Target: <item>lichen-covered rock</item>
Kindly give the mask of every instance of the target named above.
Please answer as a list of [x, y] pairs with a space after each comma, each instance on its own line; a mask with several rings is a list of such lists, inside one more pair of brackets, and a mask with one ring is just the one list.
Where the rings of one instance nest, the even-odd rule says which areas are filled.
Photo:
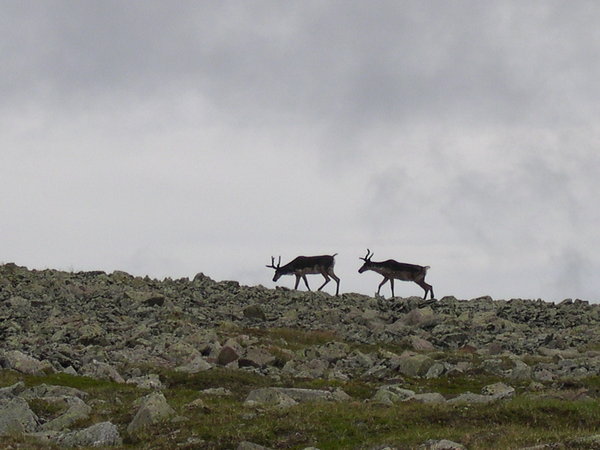
[[441, 320], [435, 314], [431, 307], [426, 307], [419, 309], [414, 309], [407, 313], [401, 320], [402, 323], [409, 326], [419, 328], [431, 327], [438, 323]]
[[379, 388], [374, 395], [371, 400], [376, 403], [391, 405], [395, 403], [400, 402], [406, 401], [414, 398], [415, 394], [413, 390], [406, 389], [398, 385], [387, 385]]
[[515, 394], [515, 389], [512, 387], [501, 382], [500, 382], [489, 385], [482, 387], [482, 394], [485, 395], [494, 397], [497, 399], [505, 399], [513, 397]]
[[231, 396], [233, 393], [228, 389], [221, 387], [217, 387], [219, 388], [211, 388], [205, 389], [200, 391], [200, 393], [207, 395], [216, 396]]
[[312, 389], [292, 388], [272, 388], [279, 391], [299, 402], [316, 401], [335, 401], [333, 402], [347, 401], [351, 399], [351, 397], [341, 389], [337, 388], [333, 390]]
[[191, 402], [190, 402], [185, 405], [185, 408], [189, 410], [193, 410], [206, 412], [210, 412], [211, 410], [206, 404], [203, 399], [199, 398], [196, 399]]
[[286, 388], [272, 387], [270, 388], [263, 388], [251, 391], [245, 401], [245, 405], [250, 406], [261, 404], [282, 407], [288, 407], [299, 403], [315, 401], [330, 401], [335, 402], [346, 401], [352, 398], [339, 388], [332, 391], [325, 390], [294, 388]]
[[410, 340], [412, 348], [416, 351], [423, 351], [427, 352], [435, 350], [435, 346], [430, 342], [429, 341], [418, 336], [413, 336]]
[[97, 323], [93, 323], [91, 324], [86, 324], [76, 330], [76, 334], [78, 334], [77, 341], [83, 345], [107, 345], [106, 334], [103, 328]]
[[256, 347], [249, 347], [244, 351], [243, 356], [240, 357], [238, 362], [240, 367], [247, 367], [247, 366], [260, 368], [265, 367], [274, 363], [276, 359], [276, 357], [264, 348]]
[[436, 362], [430, 366], [425, 375], [425, 378], [429, 379], [436, 378], [440, 377], [446, 370], [446, 365], [442, 363]]
[[25, 384], [21, 381], [20, 381], [10, 386], [0, 388], [0, 399], [8, 399], [12, 398], [17, 395], [20, 395], [25, 389]]
[[428, 450], [466, 450], [465, 446], [459, 443], [454, 442], [446, 439], [438, 440], [432, 440], [427, 441], [419, 447], [419, 449]]
[[397, 369], [401, 374], [411, 377], [416, 377], [425, 376], [430, 368], [435, 362], [429, 357], [425, 355], [419, 354], [405, 353], [399, 359]]
[[168, 346], [163, 353], [163, 357], [177, 365], [181, 365], [187, 362], [200, 356], [200, 352], [191, 344], [184, 342], [179, 341], [175, 341]]
[[332, 341], [318, 347], [317, 350], [321, 359], [323, 359], [330, 363], [333, 363], [347, 356], [350, 352], [350, 348], [347, 344], [339, 342]]
[[261, 305], [255, 304], [247, 307], [243, 309], [243, 314], [245, 318], [252, 319], [262, 321], [266, 320], [266, 316], [264, 311]]
[[157, 374], [148, 374], [148, 375], [137, 377], [133, 377], [127, 380], [126, 384], [133, 384], [142, 389], [153, 389], [160, 390], [164, 388], [164, 386]]
[[[126, 373], [131, 366], [176, 369], [190, 373], [207, 369], [218, 364], [231, 369], [255, 370], [264, 375], [316, 378], [351, 379], [357, 377], [383, 380], [400, 376], [435, 378], [481, 368], [499, 377], [521, 381], [548, 381], [586, 377], [600, 372], [600, 355], [587, 352], [600, 344], [600, 305], [574, 300], [559, 304], [519, 299], [505, 301], [482, 297], [466, 301], [447, 296], [436, 302], [415, 297], [388, 299], [348, 293], [335, 297], [323, 292], [309, 292], [241, 285], [232, 281], [217, 282], [200, 273], [191, 282], [188, 278], [159, 280], [132, 276], [124, 273], [36, 271], [10, 264], [0, 265], [0, 366], [35, 375], [54, 370], [122, 382], [120, 375], [89, 366], [94, 359]], [[250, 353], [263, 345], [233, 335], [234, 331], [247, 327], [292, 328], [308, 333], [327, 331], [333, 344], [307, 343], [304, 354], [287, 356], [272, 363]], [[428, 361], [426, 356], [388, 358], [380, 355], [357, 355], [354, 344], [378, 345], [385, 344], [408, 346], [418, 353], [458, 349], [469, 350], [485, 358], [484, 363], [474, 357], [469, 368], [461, 362]], [[529, 366], [516, 355], [538, 354], [548, 359]]]
[[192, 374], [208, 370], [213, 368], [213, 364], [206, 361], [205, 358], [199, 355], [187, 363], [181, 366], [176, 367], [174, 371], [188, 373]]
[[532, 369], [524, 362], [520, 360], [516, 359], [514, 361], [514, 365], [513, 369], [509, 372], [509, 377], [514, 380], [530, 380], [532, 376]]
[[308, 378], [312, 379], [324, 377], [329, 367], [329, 363], [325, 360], [316, 358], [305, 362], [299, 361], [288, 361], [283, 368], [283, 373], [289, 374], [297, 378]]
[[36, 385], [23, 390], [18, 396], [28, 399], [32, 399], [46, 397], [76, 397], [84, 400], [89, 396], [86, 392], [69, 386], [51, 385], [46, 384], [42, 384]]
[[155, 392], [141, 399], [139, 408], [136, 413], [133, 419], [127, 427], [127, 432], [133, 436], [153, 425], [162, 422], [175, 414], [175, 412], [169, 404], [163, 394], [159, 392]]
[[288, 408], [299, 403], [289, 396], [273, 388], [262, 388], [250, 392], [244, 402], [244, 406], [268, 406], [278, 408]]
[[112, 381], [119, 383], [125, 383], [124, 379], [118, 372], [114, 367], [109, 364], [95, 360], [83, 366], [80, 371], [80, 375], [87, 376], [92, 378], [105, 380]]
[[35, 413], [30, 408], [27, 401], [19, 397], [15, 397], [10, 399], [0, 399], [0, 436], [28, 433], [36, 431], [39, 424], [39, 420]]
[[74, 424], [78, 422], [89, 418], [89, 414], [92, 412], [91, 407], [87, 405], [84, 401], [77, 397], [43, 397], [44, 400], [56, 403], [64, 403], [67, 408], [65, 412], [59, 416], [43, 424], [40, 428], [43, 431], [61, 431], [69, 428]]
[[41, 361], [18, 350], [4, 352], [6, 353], [0, 356], [0, 360], [2, 367], [15, 370], [22, 373], [32, 375], [41, 375], [48, 371], [53, 371], [52, 365], [46, 361]]
[[84, 429], [67, 433], [59, 437], [55, 442], [62, 447], [99, 447], [122, 446], [122, 439], [116, 426], [110, 422], [101, 422]]
[[466, 392], [455, 397], [449, 400], [448, 399], [448, 403], [475, 403], [484, 404], [494, 402], [500, 399], [491, 395], [477, 394], [469, 392]]
[[247, 441], [243, 441], [237, 446], [236, 450], [269, 450], [269, 447], [267, 447]]

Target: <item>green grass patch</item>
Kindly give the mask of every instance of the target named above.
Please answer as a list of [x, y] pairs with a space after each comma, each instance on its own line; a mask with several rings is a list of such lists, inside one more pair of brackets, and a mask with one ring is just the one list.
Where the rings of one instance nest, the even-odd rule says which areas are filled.
[[[150, 448], [160, 449], [185, 448], [230, 449], [245, 440], [270, 447], [300, 449], [311, 445], [323, 449], [365, 449], [384, 444], [404, 449], [416, 448], [428, 439], [450, 439], [465, 445], [470, 449], [504, 449], [545, 443], [564, 442], [571, 448], [593, 448], [592, 444], [584, 444], [576, 439], [598, 433], [599, 401], [573, 401], [518, 395], [514, 399], [486, 405], [430, 405], [409, 402], [386, 406], [365, 402], [382, 383], [364, 380], [308, 380], [284, 379], [277, 383], [254, 373], [221, 369], [215, 369], [193, 375], [164, 371], [160, 377], [168, 386], [163, 393], [183, 422], [168, 422], [152, 427], [140, 441], [130, 441], [125, 430], [135, 412], [134, 401], [149, 392], [133, 386], [61, 374], [36, 377], [0, 370], [0, 387], [23, 381], [29, 386], [42, 383], [75, 387], [89, 393], [87, 403], [93, 405], [92, 417], [79, 428], [103, 421], [110, 421], [118, 426], [125, 441], [124, 448]], [[339, 387], [354, 397], [353, 401], [341, 403], [306, 403], [286, 409], [246, 408], [243, 404], [244, 397], [250, 390], [275, 384], [318, 389]], [[479, 392], [483, 386], [499, 379], [465, 375], [431, 380], [406, 380], [405, 387], [422, 392], [440, 392], [446, 396], [468, 391]], [[22, 438], [2, 437], [0, 447], [49, 448]], [[30, 402], [31, 407], [43, 417], [51, 417], [59, 412], [54, 404], [37, 400]], [[225, 387], [235, 394], [227, 397], [203, 395], [198, 391], [211, 387]], [[584, 386], [594, 386], [600, 384], [600, 376], [578, 381]], [[201, 397], [206, 408], [190, 408], [187, 404]]]
[[204, 423], [194, 427], [193, 433], [214, 444], [216, 448], [234, 447], [240, 440], [247, 440], [275, 448], [301, 448], [311, 445], [317, 446], [321, 449], [362, 448], [382, 444], [394, 445], [403, 448], [414, 448], [428, 439], [451, 439], [464, 444], [473, 449], [495, 448], [500, 449], [512, 448], [516, 445], [531, 445], [541, 442], [556, 442], [596, 433], [596, 417], [600, 412], [598, 405], [591, 402], [570, 404], [554, 401], [515, 400], [493, 405], [465, 406], [442, 405], [438, 406], [408, 403], [387, 407], [360, 402], [336, 404], [326, 403], [300, 405], [286, 410], [275, 410], [260, 412], [255, 416], [244, 419], [244, 412], [234, 405], [220, 406], [218, 412], [231, 415], [237, 426], [221, 420], [222, 413], [205, 416]]
[[274, 383], [268, 378], [254, 373], [241, 370], [234, 370], [222, 368], [214, 368], [209, 370], [194, 374], [190, 374], [168, 370], [159, 370], [158, 372], [161, 379], [171, 390], [181, 389], [198, 391], [210, 388], [222, 387], [228, 389], [238, 397], [246, 395], [253, 389], [270, 386]]
[[53, 419], [66, 411], [67, 407], [65, 404], [62, 405], [57, 402], [48, 401], [43, 399], [33, 399], [28, 402], [30, 409], [40, 418], [44, 420], [49, 420]]
[[454, 375], [428, 379], [421, 379], [407, 378], [403, 384], [406, 388], [414, 390], [419, 393], [432, 392], [438, 392], [445, 396], [451, 395], [456, 395], [467, 392], [480, 393], [482, 388], [487, 385], [502, 381], [500, 377], [489, 375], [473, 375], [466, 374], [462, 375]]

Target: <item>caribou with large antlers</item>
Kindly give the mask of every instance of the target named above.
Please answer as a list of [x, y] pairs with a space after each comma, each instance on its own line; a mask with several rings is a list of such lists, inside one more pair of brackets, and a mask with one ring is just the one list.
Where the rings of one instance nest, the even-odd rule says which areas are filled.
[[337, 254], [332, 255], [310, 256], [300, 256], [281, 267], [281, 256], [276, 267], [273, 256], [272, 261], [267, 267], [275, 269], [273, 281], [275, 282], [283, 275], [295, 275], [296, 279], [294, 289], [297, 289], [301, 278], [303, 279], [308, 290], [311, 291], [306, 278], [306, 274], [320, 274], [324, 276], [325, 282], [318, 288], [319, 292], [333, 277], [337, 285], [336, 290], [336, 296], [339, 295], [339, 286], [340, 280], [333, 271], [335, 262], [334, 258]]
[[410, 281], [414, 282], [423, 288], [425, 292], [424, 299], [427, 297], [428, 292], [432, 293], [430, 298], [434, 299], [433, 289], [431, 285], [427, 284], [424, 280], [429, 266], [423, 266], [398, 262], [391, 259], [380, 262], [372, 262], [371, 259], [373, 255], [368, 248], [365, 258], [358, 258], [364, 261], [363, 266], [357, 271], [360, 273], [371, 270], [380, 274], [384, 277], [383, 281], [379, 284], [377, 294], [378, 296], [382, 286], [388, 281], [390, 282], [392, 295], [394, 298], [394, 279], [405, 281]]

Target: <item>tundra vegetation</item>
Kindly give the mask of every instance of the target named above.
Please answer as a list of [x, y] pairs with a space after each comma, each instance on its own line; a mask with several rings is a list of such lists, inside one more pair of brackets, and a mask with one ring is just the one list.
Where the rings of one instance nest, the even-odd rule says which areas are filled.
[[125, 273], [37, 271], [7, 263], [0, 268], [0, 448], [182, 448], [245, 449], [274, 448], [364, 449], [471, 448], [600, 448], [600, 305], [569, 299], [557, 304], [536, 300], [494, 300], [486, 296], [470, 300], [372, 297], [356, 294], [332, 294], [242, 286], [234, 281], [215, 281], [200, 273], [194, 279], [164, 280], [136, 277]]

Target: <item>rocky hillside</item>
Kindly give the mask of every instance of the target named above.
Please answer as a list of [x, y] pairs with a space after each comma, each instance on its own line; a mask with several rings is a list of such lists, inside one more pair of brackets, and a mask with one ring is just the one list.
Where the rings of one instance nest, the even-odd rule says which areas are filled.
[[[241, 286], [235, 281], [217, 282], [200, 273], [192, 279], [164, 280], [134, 277], [126, 273], [37, 271], [10, 264], [0, 266], [0, 364], [5, 370], [37, 377], [58, 374], [104, 380], [156, 391], [136, 406], [138, 414], [145, 407], [162, 411], [157, 418], [174, 414], [161, 392], [167, 385], [159, 373], [179, 373], [187, 376], [216, 370], [237, 371], [270, 380], [267, 391], [244, 393], [245, 406], [269, 402], [279, 405], [294, 405], [313, 395], [337, 401], [351, 397], [338, 386], [358, 380], [372, 380], [372, 399], [388, 404], [432, 393], [426, 401], [449, 402], [461, 397], [432, 392], [418, 393], [394, 382], [404, 379], [436, 380], [477, 373], [504, 382], [471, 397], [471, 402], [487, 402], [514, 395], [513, 383], [552, 383], [589, 378], [600, 374], [600, 306], [579, 300], [565, 300], [559, 304], [519, 299], [499, 300], [483, 297], [466, 301], [450, 297], [426, 301], [416, 297], [387, 299], [347, 293], [335, 298], [325, 293]], [[91, 415], [83, 392], [37, 393], [19, 383], [0, 389], [0, 435], [10, 435], [15, 430], [24, 435], [44, 434], [45, 443], [65, 443], [78, 420]], [[135, 410], [122, 426], [108, 421], [96, 424], [98, 434], [110, 436], [102, 445], [121, 445], [123, 438], [136, 442]], [[45, 419], [30, 410], [31, 399], [62, 397], [68, 409]], [[331, 387], [320, 393], [300, 393], [285, 380], [330, 380]], [[15, 404], [25, 411], [26, 419], [4, 418], [2, 411], [14, 410]], [[62, 416], [75, 406], [85, 413], [71, 421]], [[152, 424], [154, 413], [145, 413]]]
[[[600, 305], [592, 305], [580, 300], [566, 300], [559, 304], [517, 299], [493, 301], [489, 296], [462, 302], [452, 297], [425, 301], [415, 297], [386, 299], [347, 293], [337, 297], [322, 293], [308, 293], [281, 288], [275, 289], [241, 286], [235, 281], [216, 282], [200, 273], [192, 279], [162, 280], [134, 277], [125, 273], [36, 271], [9, 264], [0, 267], [0, 336], [4, 350], [17, 350], [44, 361], [57, 370], [80, 370], [94, 360], [114, 364], [148, 364], [175, 367], [186, 362], [190, 356], [202, 356], [213, 364], [223, 342], [218, 330], [230, 328], [288, 328], [326, 331], [346, 341], [364, 344], [387, 344], [420, 350], [443, 349], [469, 349], [485, 356], [503, 353], [551, 355], [569, 352], [571, 364], [543, 368], [562, 375], [571, 370], [580, 374], [600, 368], [600, 359], [588, 350], [600, 347]], [[352, 373], [339, 369], [349, 377]]]

